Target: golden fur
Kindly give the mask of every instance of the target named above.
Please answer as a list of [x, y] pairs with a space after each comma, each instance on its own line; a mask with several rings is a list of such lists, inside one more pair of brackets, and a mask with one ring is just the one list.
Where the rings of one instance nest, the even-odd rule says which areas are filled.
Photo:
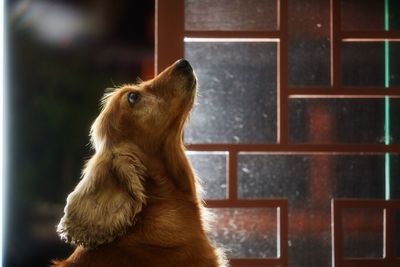
[[[197, 81], [190, 65], [180, 65], [178, 61], [152, 80], [135, 85], [126, 85], [107, 94], [103, 100], [103, 109], [92, 126], [91, 135], [95, 153], [86, 165], [80, 182], [68, 197], [64, 215], [59, 224], [57, 230], [62, 239], [78, 247], [67, 260], [53, 262], [53, 266], [133, 266], [137, 267], [178, 266], [227, 266], [223, 253], [212, 245], [206, 235], [202, 201], [199, 196], [197, 183], [190, 164], [185, 154], [182, 138], [183, 127], [194, 102]], [[134, 91], [140, 94], [139, 100], [133, 105], [127, 101], [127, 94]]]

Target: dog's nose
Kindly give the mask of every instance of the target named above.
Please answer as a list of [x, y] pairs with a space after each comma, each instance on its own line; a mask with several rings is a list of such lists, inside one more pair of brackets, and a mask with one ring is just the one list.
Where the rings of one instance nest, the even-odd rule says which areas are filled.
[[189, 62], [185, 59], [181, 59], [177, 61], [176, 62], [174, 66], [174, 72], [178, 74], [178, 75], [182, 75], [184, 76], [188, 86], [185, 87], [189, 90], [195, 88], [197, 83], [197, 80], [192, 67]]
[[181, 59], [176, 63], [176, 67], [180, 69], [192, 69], [192, 68], [190, 64], [186, 59]]

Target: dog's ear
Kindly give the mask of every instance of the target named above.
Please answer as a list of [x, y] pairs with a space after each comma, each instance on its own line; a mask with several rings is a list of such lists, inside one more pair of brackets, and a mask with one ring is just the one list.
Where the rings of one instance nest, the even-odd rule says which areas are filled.
[[135, 216], [141, 211], [146, 199], [143, 184], [143, 180], [145, 176], [145, 167], [137, 157], [133, 154], [119, 154], [103, 153], [99, 155], [97, 154], [89, 160], [83, 173], [83, 177], [72, 193], [68, 196], [64, 214], [57, 228], [57, 231], [61, 238], [72, 244], [81, 245], [85, 247], [92, 248], [104, 243], [109, 243], [119, 236], [123, 235], [129, 227], [133, 225], [135, 220]]

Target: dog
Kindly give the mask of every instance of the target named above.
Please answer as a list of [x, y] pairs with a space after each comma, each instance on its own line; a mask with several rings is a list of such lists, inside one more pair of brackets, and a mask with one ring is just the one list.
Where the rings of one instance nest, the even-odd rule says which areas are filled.
[[183, 142], [183, 128], [193, 106], [197, 89], [197, 78], [189, 62], [182, 58], [170, 66], [152, 80], [132, 85], [125, 85], [106, 93], [102, 100], [102, 109], [92, 126], [90, 136], [95, 152], [86, 165], [82, 173], [82, 178], [72, 193], [69, 194], [63, 215], [57, 228], [58, 235], [65, 241], [78, 247], [66, 260], [56, 260], [51, 263], [53, 267], [106, 266], [160, 267], [166, 266], [220, 267], [228, 265], [222, 249], [213, 246], [207, 235], [207, 222], [198, 183], [185, 153]]

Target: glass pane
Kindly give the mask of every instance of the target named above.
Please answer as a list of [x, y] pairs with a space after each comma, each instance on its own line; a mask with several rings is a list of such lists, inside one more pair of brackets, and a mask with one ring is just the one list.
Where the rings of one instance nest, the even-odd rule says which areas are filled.
[[[388, 46], [389, 52], [389, 58], [386, 60], [389, 60], [389, 86], [399, 86], [400, 84], [400, 60], [398, 60], [400, 57], [400, 42], [389, 42], [389, 48]], [[399, 25], [400, 23], [400, 15], [399, 17]], [[400, 5], [400, 0], [399, 3]], [[400, 11], [400, 6], [399, 9]]]
[[288, 155], [249, 153], [240, 153], [238, 157], [238, 193], [240, 198], [288, 198], [291, 205], [302, 206], [308, 203], [310, 197], [317, 197], [328, 201], [327, 205], [329, 206], [330, 197], [334, 196], [341, 198], [384, 198], [385, 159], [384, 155], [331, 155], [327, 154], [303, 155]]
[[390, 164], [390, 177], [389, 175], [391, 192], [390, 195], [390, 199], [400, 200], [400, 155], [390, 155], [389, 166]]
[[388, 0], [388, 4], [389, 4], [388, 8], [389, 12], [389, 29], [396, 29], [396, 30], [400, 29], [400, 1], [396, 0]]
[[[330, 41], [329, 0], [308, 0], [304, 1], [292, 0], [288, 0], [289, 26], [288, 67], [288, 82], [290, 86], [330, 86]], [[312, 14], [310, 17], [303, 14]]]
[[[289, 99], [289, 142], [295, 143], [384, 143], [385, 139], [385, 106], [384, 99]], [[400, 105], [400, 101], [392, 99], [390, 103], [390, 112], [391, 123], [390, 136], [391, 142], [396, 142], [400, 139], [398, 122], [399, 118], [398, 112]]]
[[274, 30], [277, 26], [277, 5], [276, 0], [198, 0], [185, 0], [185, 30], [192, 31], [209, 31], [213, 30], [220, 31], [251, 31]]
[[307, 176], [310, 166], [310, 158], [307, 156], [270, 155], [256, 154], [248, 154], [240, 153], [238, 157], [238, 194], [240, 198], [273, 198], [288, 197], [290, 201], [296, 200], [300, 205], [299, 198], [303, 201], [307, 195], [300, 195], [300, 192], [305, 191], [307, 187]]
[[342, 227], [343, 231], [342, 236], [343, 238], [342, 251], [344, 258], [383, 258], [383, 209], [371, 208], [360, 209], [356, 208], [344, 208], [342, 211]]
[[384, 42], [344, 42], [342, 46], [343, 84], [345, 86], [378, 86], [385, 87], [385, 79], [389, 79], [389, 86], [400, 86], [400, 63], [397, 59], [400, 54], [400, 44], [397, 42], [389, 42], [388, 48], [389, 50], [389, 56], [386, 60], [389, 60], [389, 73], [385, 73], [385, 46]]
[[337, 160], [333, 171], [336, 173], [336, 181], [334, 185], [336, 198], [358, 198], [362, 199], [375, 198], [379, 198], [383, 199], [385, 195], [385, 159], [384, 155], [365, 155], [361, 156], [355, 155], [335, 156]]
[[345, 155], [311, 154], [302, 155], [284, 154], [240, 153], [238, 157], [238, 198], [252, 199], [257, 198], [287, 198], [289, 202], [289, 266], [300, 267], [308, 266], [312, 267], [331, 266], [331, 198], [368, 198], [383, 199], [385, 195], [384, 186], [385, 180], [385, 155], [371, 155], [365, 154]]
[[210, 237], [214, 242], [222, 245], [227, 251], [229, 258], [276, 258], [278, 250], [277, 231], [277, 208], [216, 208], [211, 210], [215, 215], [213, 231], [209, 233]]
[[[342, 29], [347, 30], [357, 30], [380, 31], [385, 30], [385, 0], [342, 0], [341, 9], [342, 7]], [[388, 2], [389, 29], [400, 29], [400, 2], [397, 0], [389, 0]]]
[[228, 152], [200, 152], [190, 151], [186, 153], [200, 181], [200, 183], [203, 187], [204, 193], [203, 198], [208, 199], [225, 199], [227, 196], [227, 160]]
[[343, 85], [348, 86], [385, 86], [385, 68], [384, 45], [382, 42], [368, 42], [346, 43], [346, 42], [342, 44], [342, 56], [343, 72], [342, 70]]
[[390, 143], [396, 143], [396, 144], [400, 143], [400, 99], [390, 99], [389, 104], [390, 124]]
[[276, 143], [276, 109], [277, 105], [276, 80], [277, 75], [276, 68], [277, 62], [276, 57], [277, 43], [262, 42], [256, 43], [238, 42], [185, 42], [185, 55], [194, 67], [199, 80], [199, 89], [197, 102], [185, 132], [185, 142], [190, 143]]
[[342, 0], [342, 29], [347, 30], [384, 30], [385, 22], [385, 13], [384, 0]]

